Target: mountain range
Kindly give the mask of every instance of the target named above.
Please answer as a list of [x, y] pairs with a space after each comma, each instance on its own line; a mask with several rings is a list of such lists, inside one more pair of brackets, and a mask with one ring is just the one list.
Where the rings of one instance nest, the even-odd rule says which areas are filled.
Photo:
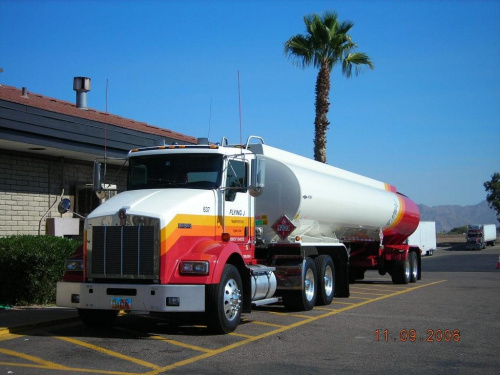
[[499, 223], [496, 217], [496, 212], [488, 206], [488, 204], [485, 200], [475, 205], [462, 206], [456, 205], [443, 205], [430, 207], [425, 205], [419, 204], [418, 207], [420, 211], [421, 221], [436, 221], [436, 230], [438, 233], [443, 232], [447, 232], [454, 228], [471, 224], [495, 224], [499, 227]]

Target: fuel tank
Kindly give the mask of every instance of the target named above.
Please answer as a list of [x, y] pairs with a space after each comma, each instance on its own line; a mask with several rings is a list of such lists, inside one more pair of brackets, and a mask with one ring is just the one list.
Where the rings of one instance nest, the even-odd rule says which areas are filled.
[[[265, 160], [265, 187], [260, 195], [255, 200], [255, 225], [263, 227], [263, 237], [266, 242], [287, 242], [300, 235], [302, 243], [324, 243], [370, 241], [382, 241], [387, 245], [403, 244], [405, 239], [414, 232], [418, 225], [420, 215], [417, 205], [407, 197], [398, 193], [395, 187], [379, 181], [262, 144], [256, 144], [249, 147], [253, 153], [262, 155]], [[288, 226], [291, 231], [279, 231]]]

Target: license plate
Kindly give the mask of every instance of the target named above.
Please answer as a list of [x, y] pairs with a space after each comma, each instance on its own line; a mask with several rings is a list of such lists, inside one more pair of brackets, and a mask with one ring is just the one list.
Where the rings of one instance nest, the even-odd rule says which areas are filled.
[[132, 299], [130, 298], [119, 298], [113, 297], [111, 300], [111, 306], [113, 310], [131, 310], [132, 308]]

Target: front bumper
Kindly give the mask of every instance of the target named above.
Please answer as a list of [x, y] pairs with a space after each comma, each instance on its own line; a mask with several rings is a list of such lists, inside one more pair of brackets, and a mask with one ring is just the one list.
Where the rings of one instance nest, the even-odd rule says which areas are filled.
[[[148, 312], [205, 312], [205, 285], [159, 285], [155, 284], [145, 285], [110, 284], [90, 283], [58, 282], [57, 287], [56, 302], [57, 306], [87, 309], [122, 310]], [[179, 301], [177, 305], [172, 305], [172, 301]]]

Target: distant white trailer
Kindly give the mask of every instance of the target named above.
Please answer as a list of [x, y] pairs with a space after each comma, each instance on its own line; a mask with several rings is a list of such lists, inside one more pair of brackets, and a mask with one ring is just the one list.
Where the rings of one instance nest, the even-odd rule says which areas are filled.
[[418, 246], [422, 251], [422, 255], [433, 255], [434, 249], [435, 251], [437, 247], [436, 242], [436, 229], [435, 222], [431, 221], [420, 221], [419, 225], [413, 234], [409, 236], [407, 241], [410, 246]]

